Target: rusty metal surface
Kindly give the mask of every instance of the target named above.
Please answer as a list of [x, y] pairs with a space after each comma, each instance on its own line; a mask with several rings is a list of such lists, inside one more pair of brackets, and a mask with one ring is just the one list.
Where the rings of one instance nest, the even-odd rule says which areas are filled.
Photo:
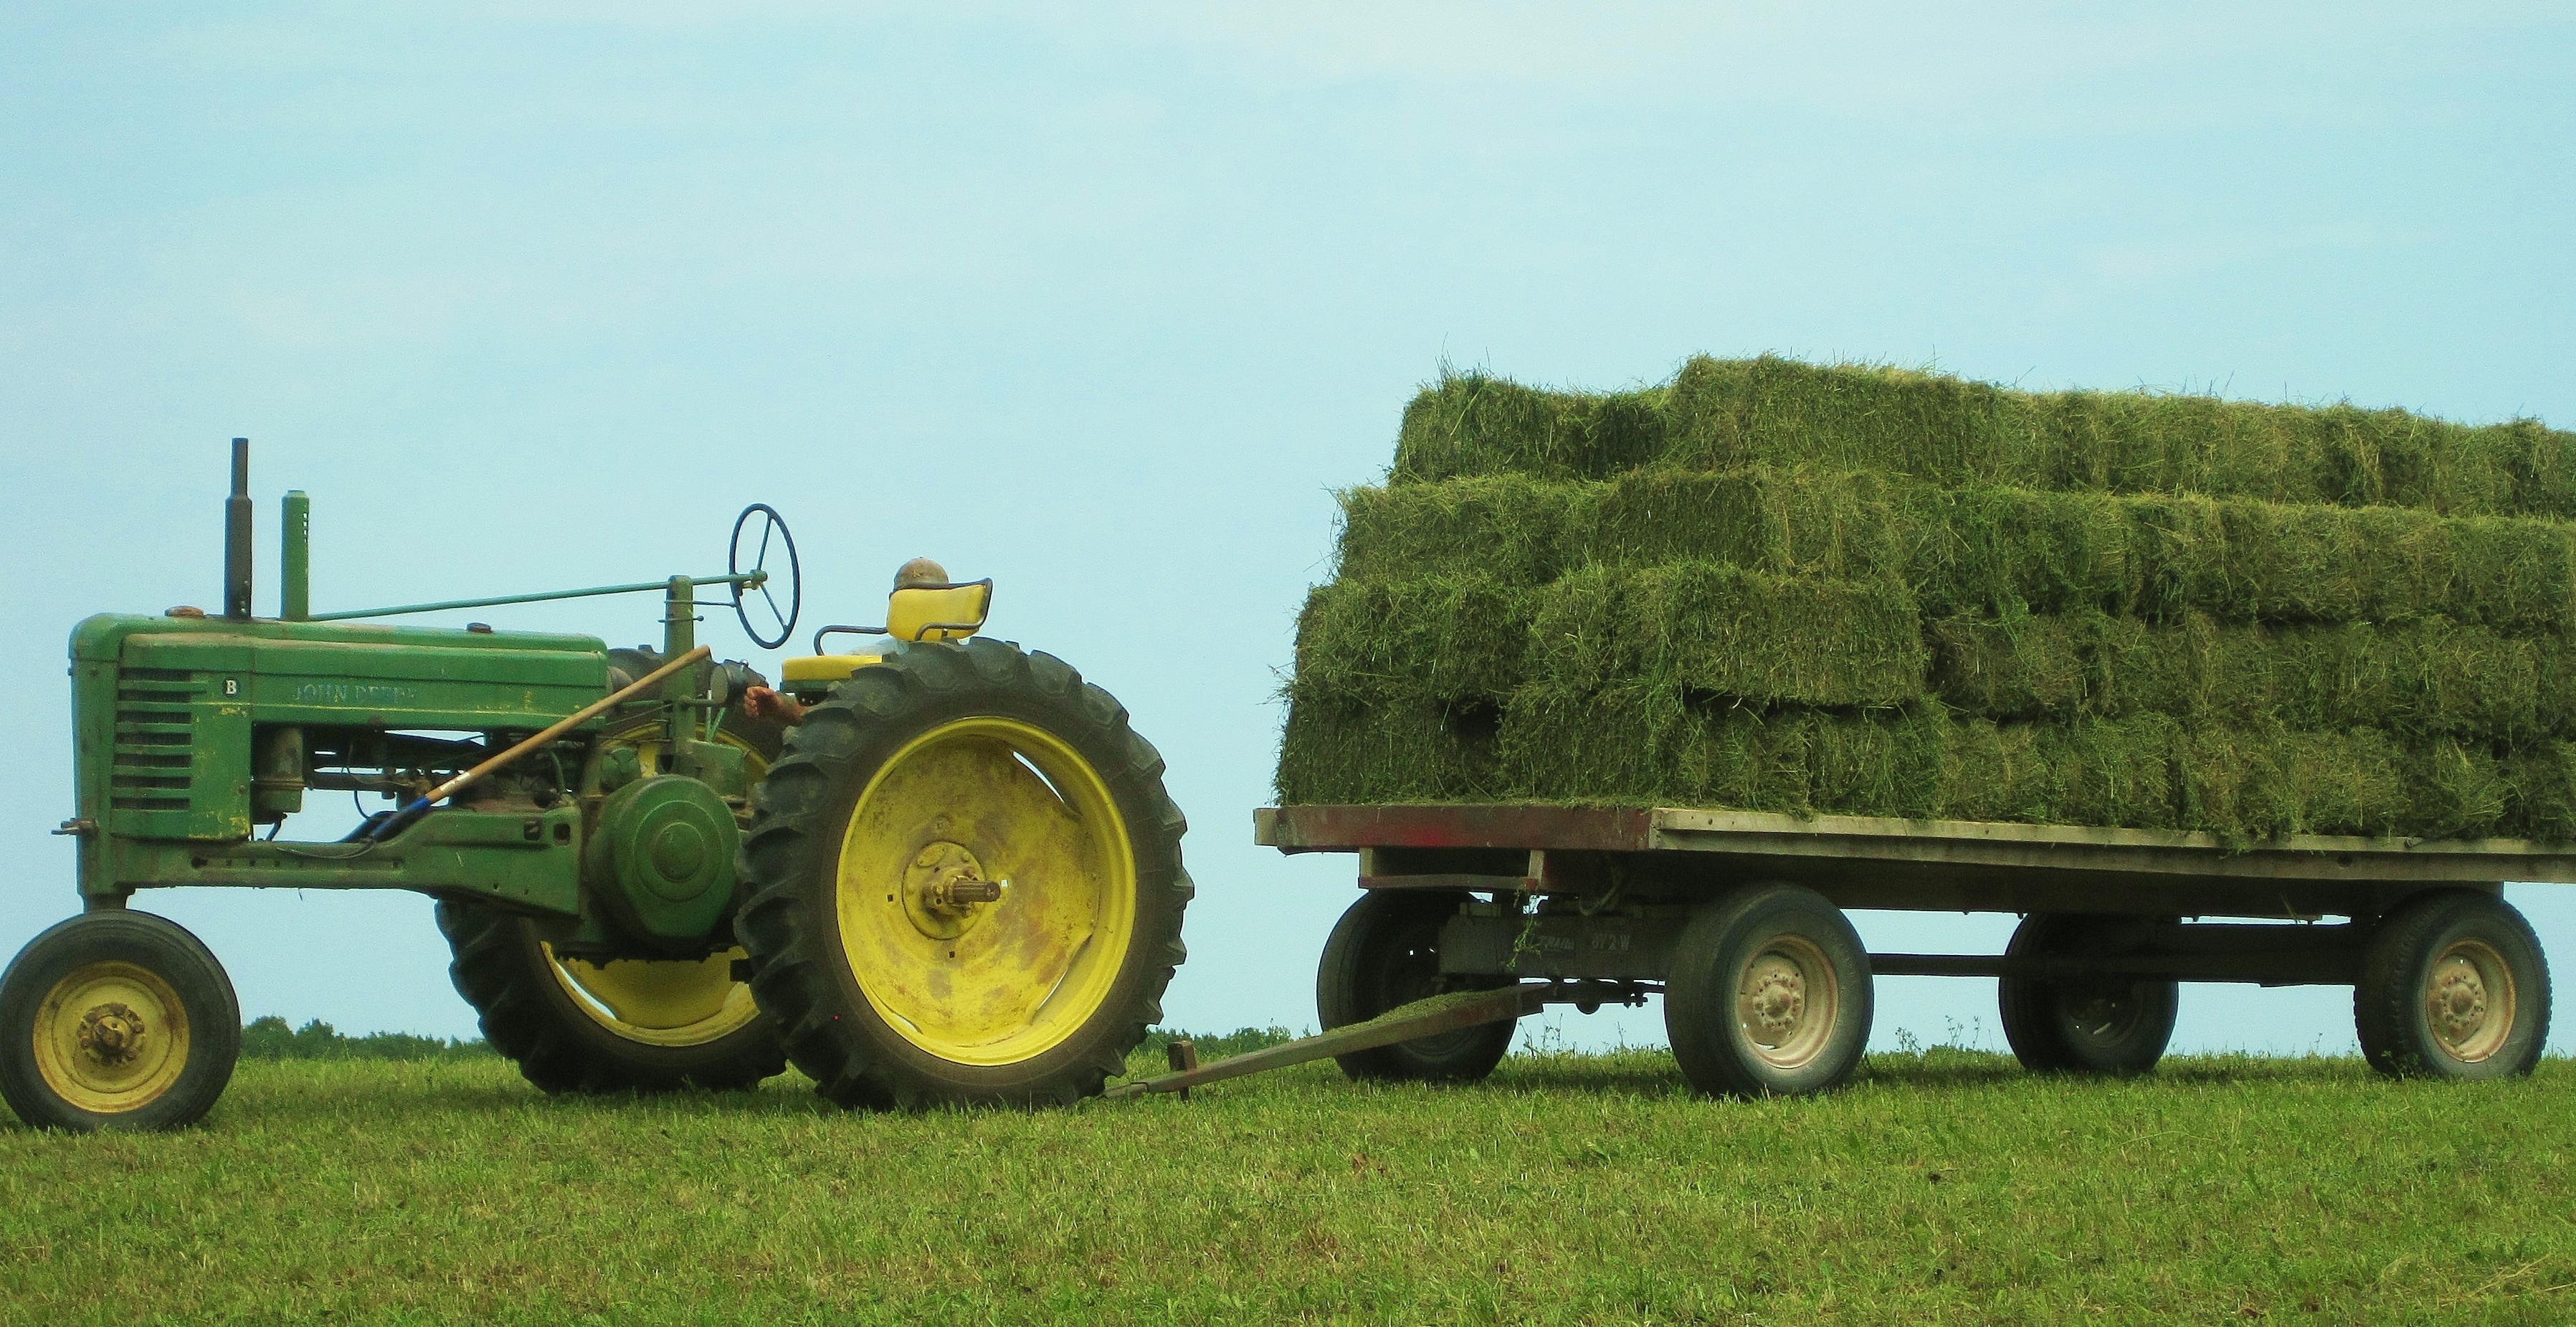
[[1309, 806], [1258, 809], [1255, 813], [1255, 842], [1289, 852], [1350, 851], [1365, 847], [1473, 849], [1484, 848], [1544, 848], [1601, 851], [1637, 851], [1650, 846], [1652, 812], [1646, 809], [1498, 803], [1449, 805]]

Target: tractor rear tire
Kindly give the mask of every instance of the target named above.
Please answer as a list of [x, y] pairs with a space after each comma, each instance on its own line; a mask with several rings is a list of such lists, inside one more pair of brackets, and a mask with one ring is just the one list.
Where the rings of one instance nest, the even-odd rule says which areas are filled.
[[1829, 901], [1805, 887], [1776, 884], [1754, 886], [1696, 909], [1676, 943], [1664, 999], [1668, 1035], [1684, 1079], [1698, 1092], [1714, 1096], [1750, 1097], [1803, 1095], [1824, 1092], [1844, 1082], [1859, 1065], [1871, 1023], [1873, 990], [1868, 955], [1846, 916]]
[[[1316, 994], [1319, 1021], [1326, 1030], [1366, 1021], [1408, 1003], [1453, 991], [1492, 989], [1510, 984], [1508, 979], [1441, 975], [1437, 945], [1442, 927], [1471, 896], [1462, 892], [1389, 890], [1366, 893], [1345, 912], [1328, 939], [1317, 971]], [[1335, 1057], [1345, 1074], [1356, 1080], [1476, 1082], [1490, 1074], [1509, 1050], [1518, 1023], [1509, 1020]]]
[[140, 911], [112, 910], [88, 913], [60, 922], [31, 940], [0, 976], [0, 1097], [30, 1126], [71, 1131], [176, 1129], [200, 1120], [223, 1094], [239, 1056], [242, 1026], [238, 1002], [226, 972], [201, 940], [172, 921]]
[[1054, 657], [979, 638], [909, 646], [857, 672], [810, 709], [760, 788], [744, 853], [751, 893], [737, 920], [759, 1002], [781, 1025], [789, 1057], [828, 1100], [850, 1107], [919, 1109], [947, 1105], [1050, 1106], [1097, 1093], [1161, 1015], [1159, 1000], [1183, 954], [1181, 916], [1193, 892], [1179, 853], [1186, 822], [1162, 788], [1163, 761], [1115, 699]]
[[486, 1041], [517, 1064], [526, 1080], [547, 1093], [661, 1092], [693, 1087], [710, 1090], [746, 1089], [785, 1070], [785, 1056], [774, 1027], [730, 969], [740, 951], [724, 950], [705, 960], [623, 960], [597, 967], [556, 957], [530, 919], [470, 904], [443, 900], [437, 907], [438, 924], [452, 947], [451, 978], [458, 992], [476, 1009]]
[[2498, 896], [2466, 889], [2439, 889], [2407, 898], [2372, 927], [2354, 997], [2356, 1032], [2368, 1064], [2384, 1075], [2474, 1081], [2523, 1076], [2533, 1071], [2545, 1047], [2551, 1009], [2550, 981], [2545, 955], [2525, 917]]
[[[2174, 980], [2107, 975], [2086, 979], [2062, 981], [2020, 977], [2001, 977], [1998, 988], [1999, 1017], [2007, 1043], [2021, 1064], [2031, 1072], [2126, 1077], [2152, 1072], [2170, 1041], [2178, 1010], [2178, 985]], [[2059, 914], [2031, 914], [2017, 928], [2007, 948], [2007, 957], [2072, 957], [2109, 951], [2123, 919]]]

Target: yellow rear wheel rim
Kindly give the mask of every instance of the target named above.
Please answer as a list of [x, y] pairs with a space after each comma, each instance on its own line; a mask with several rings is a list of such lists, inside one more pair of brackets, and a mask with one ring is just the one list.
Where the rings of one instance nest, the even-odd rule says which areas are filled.
[[[979, 716], [942, 725], [909, 742], [874, 774], [849, 815], [837, 864], [835, 901], [841, 941], [852, 976], [873, 1010], [904, 1040], [940, 1059], [973, 1067], [1017, 1064], [1045, 1053], [1088, 1025], [1110, 997], [1134, 939], [1137, 879], [1129, 834], [1107, 785], [1090, 763], [1065, 742], [1033, 724]], [[999, 899], [972, 898], [978, 888], [998, 884]]]
[[749, 1025], [758, 1012], [748, 986], [732, 978], [732, 962], [747, 956], [738, 946], [699, 960], [617, 960], [599, 965], [556, 955], [548, 944], [542, 948], [551, 970], [575, 1005], [592, 1020], [619, 1037], [642, 1044], [676, 1047], [704, 1045]]
[[136, 1111], [168, 1092], [187, 1064], [192, 1032], [176, 990], [159, 975], [132, 963], [109, 961], [82, 965], [56, 983], [39, 1007], [34, 1033], [36, 1065], [47, 1086], [70, 1105], [93, 1114], [110, 1115]]

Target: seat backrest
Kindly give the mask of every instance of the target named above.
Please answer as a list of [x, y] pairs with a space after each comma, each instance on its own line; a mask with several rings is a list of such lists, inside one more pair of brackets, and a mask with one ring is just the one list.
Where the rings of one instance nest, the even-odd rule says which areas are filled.
[[910, 586], [894, 590], [890, 595], [887, 620], [887, 634], [900, 641], [954, 641], [972, 636], [984, 624], [989, 611], [993, 582], [987, 579], [975, 582], [932, 586]]

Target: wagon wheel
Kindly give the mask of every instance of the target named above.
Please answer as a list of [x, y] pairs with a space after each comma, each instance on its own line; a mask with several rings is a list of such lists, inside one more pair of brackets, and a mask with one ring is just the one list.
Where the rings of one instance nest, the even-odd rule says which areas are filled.
[[[1998, 984], [1999, 1018], [2009, 1046], [2023, 1066], [2031, 1071], [2128, 1076], [2152, 1071], [2169, 1044], [2178, 1009], [2178, 985], [2174, 980], [2103, 975], [2073, 980], [2003, 977]], [[2007, 948], [2007, 956], [2068, 958], [2114, 951], [2124, 919], [2035, 913], [2021, 922]]]
[[1061, 1104], [1098, 1091], [1160, 1014], [1159, 998], [1181, 957], [1180, 917], [1192, 891], [1178, 848], [1186, 824], [1161, 787], [1162, 761], [1114, 699], [1055, 658], [986, 639], [910, 646], [855, 674], [810, 710], [766, 780], [745, 849], [752, 889], [736, 928], [752, 958], [758, 1000], [786, 1032], [789, 1056], [826, 1097], [845, 1105], [917, 1108], [954, 1103]]
[[[1453, 991], [1492, 989], [1510, 984], [1507, 978], [1443, 976], [1437, 948], [1442, 927], [1471, 896], [1455, 891], [1384, 891], [1365, 894], [1345, 912], [1328, 939], [1317, 973], [1318, 1018], [1325, 1030], [1366, 1021], [1408, 1003]], [[1488, 1076], [1506, 1054], [1517, 1029], [1516, 1021], [1503, 1021], [1335, 1057], [1346, 1074], [1355, 1079], [1473, 1081]]]
[[1664, 1003], [1668, 1034], [1685, 1080], [1700, 1093], [1734, 1096], [1799, 1095], [1824, 1091], [1842, 1083], [1858, 1066], [1871, 1022], [1872, 990], [1867, 954], [1842, 911], [1813, 891], [1788, 884], [1752, 887], [1697, 909], [1676, 942]]
[[2545, 1046], [2550, 1013], [2550, 990], [2546, 959], [2526, 919], [2498, 896], [2466, 890], [2446, 889], [2415, 895], [2373, 925], [2354, 996], [2356, 1029], [2367, 1061], [2378, 1071], [2393, 1076], [2475, 1080], [2519, 1076], [2532, 1072]]

